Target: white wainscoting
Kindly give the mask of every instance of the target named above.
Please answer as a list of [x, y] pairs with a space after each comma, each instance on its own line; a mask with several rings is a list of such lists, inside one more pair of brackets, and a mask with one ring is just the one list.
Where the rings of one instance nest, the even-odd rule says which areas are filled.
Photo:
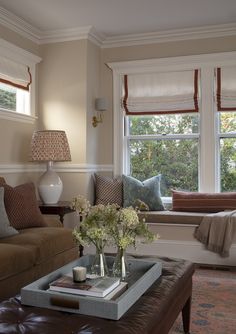
[[[147, 255], [152, 255], [185, 259], [190, 261], [196, 263], [211, 265], [232, 266], [236, 266], [236, 244], [232, 244], [230, 251], [230, 256], [226, 258], [219, 257], [219, 255], [204, 249], [203, 245], [199, 242], [187, 241], [162, 240], [158, 240], [150, 244], [139, 244], [136, 250], [132, 248], [128, 249], [127, 252], [132, 254]], [[90, 246], [91, 247], [85, 247], [84, 254], [93, 254], [95, 251], [94, 247]], [[104, 250], [110, 253], [114, 253], [116, 250], [112, 247], [108, 247]]]

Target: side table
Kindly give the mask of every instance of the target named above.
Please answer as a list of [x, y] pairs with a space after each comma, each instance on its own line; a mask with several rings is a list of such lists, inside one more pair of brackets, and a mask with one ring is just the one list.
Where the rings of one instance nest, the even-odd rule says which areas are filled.
[[75, 212], [75, 210], [70, 207], [70, 202], [68, 201], [59, 201], [58, 203], [54, 204], [44, 204], [41, 202], [39, 202], [39, 208], [42, 214], [53, 215], [59, 215], [61, 223], [63, 224], [64, 219], [64, 215], [70, 213]]

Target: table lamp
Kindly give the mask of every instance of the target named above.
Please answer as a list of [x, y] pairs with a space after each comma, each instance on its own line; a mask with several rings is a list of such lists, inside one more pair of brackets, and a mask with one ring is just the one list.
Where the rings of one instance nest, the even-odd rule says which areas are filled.
[[53, 162], [58, 161], [71, 161], [71, 157], [70, 150], [67, 138], [65, 131], [55, 130], [45, 130], [43, 131], [35, 131], [32, 136], [31, 144], [30, 161], [45, 162], [47, 163], [47, 170], [40, 178], [38, 184], [38, 189], [39, 195], [44, 204], [56, 204], [60, 197], [63, 189], [63, 185], [61, 179], [53, 169]]

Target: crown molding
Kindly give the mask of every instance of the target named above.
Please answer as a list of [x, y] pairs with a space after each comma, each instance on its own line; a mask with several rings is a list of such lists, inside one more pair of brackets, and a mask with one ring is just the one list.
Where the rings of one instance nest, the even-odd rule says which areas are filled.
[[10, 12], [5, 9], [1, 7], [0, 8], [0, 24], [11, 30], [32, 41], [37, 44], [39, 44], [39, 39], [41, 32], [41, 31], [24, 20]]
[[196, 39], [220, 37], [231, 36], [236, 35], [236, 24], [235, 23], [231, 24], [227, 24], [207, 26], [191, 28], [168, 30], [158, 32], [154, 32], [138, 34], [123, 35], [121, 36], [107, 37], [102, 44], [102, 48], [107, 48], [128, 46], [159, 43], [185, 40]]
[[107, 48], [127, 46], [150, 44], [185, 40], [231, 36], [236, 35], [236, 23], [215, 25], [191, 28], [177, 29], [146, 33], [122, 35], [109, 37], [95, 30], [95, 28], [91, 26], [87, 26], [74, 28], [43, 31], [33, 26], [24, 20], [1, 7], [0, 8], [0, 23], [4, 26], [37, 44], [43, 44], [68, 41], [86, 39], [91, 41], [102, 48]]
[[83, 26], [85, 27], [81, 27], [68, 29], [53, 30], [49, 31], [41, 32], [40, 36], [38, 39], [38, 44], [45, 44], [52, 43], [69, 41], [87, 39], [91, 41], [95, 44], [99, 46], [101, 46], [105, 37], [101, 34], [96, 31], [93, 26]]

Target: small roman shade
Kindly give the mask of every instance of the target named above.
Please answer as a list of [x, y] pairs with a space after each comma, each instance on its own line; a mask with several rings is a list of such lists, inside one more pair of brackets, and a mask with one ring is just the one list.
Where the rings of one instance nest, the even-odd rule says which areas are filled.
[[216, 86], [217, 111], [236, 111], [236, 66], [230, 66], [228, 67], [217, 68], [216, 71], [216, 77], [217, 79]]
[[185, 71], [168, 72], [146, 73], [124, 75], [122, 105], [126, 115], [145, 115], [175, 113], [183, 113], [198, 112], [199, 108], [198, 98], [198, 82], [199, 70], [187, 70]]
[[30, 68], [25, 65], [18, 63], [15, 62], [9, 59], [2, 57], [0, 57], [0, 82], [16, 87], [21, 89], [28, 90], [31, 83], [31, 74], [29, 69]]

